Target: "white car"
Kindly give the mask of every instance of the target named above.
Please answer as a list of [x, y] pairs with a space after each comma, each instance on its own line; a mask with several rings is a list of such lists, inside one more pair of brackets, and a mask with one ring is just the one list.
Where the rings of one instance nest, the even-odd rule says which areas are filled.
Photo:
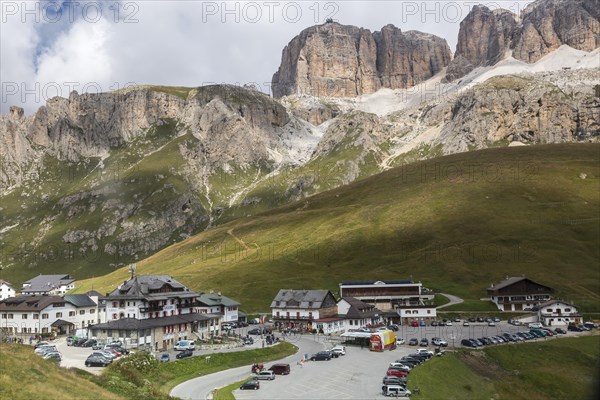
[[346, 350], [345, 346], [341, 345], [337, 345], [331, 349], [331, 352], [334, 352], [339, 354], [340, 355], [346, 355]]
[[394, 368], [399, 369], [403, 371], [408, 372], [411, 370], [411, 367], [400, 362], [396, 361], [397, 362], [391, 362], [389, 366]]
[[431, 341], [433, 345], [437, 346], [446, 347], [448, 346], [448, 342], [440, 338], [433, 338]]
[[405, 339], [401, 338], [396, 338], [396, 343], [397, 345], [401, 345], [405, 344]]
[[453, 323], [451, 321], [447, 321], [446, 324], [446, 326], [453, 326]]
[[425, 348], [419, 348], [415, 351], [419, 354], [428, 354], [433, 355], [434, 353], [434, 352]]
[[463, 323], [463, 326], [470, 326], [470, 323], [469, 322], [465, 320]]
[[492, 327], [496, 326], [496, 323], [492, 320], [491, 319], [488, 323], [488, 326]]
[[530, 328], [535, 328], [539, 329], [543, 328], [542, 324], [538, 322], [536, 323], [529, 323], [528, 326]]

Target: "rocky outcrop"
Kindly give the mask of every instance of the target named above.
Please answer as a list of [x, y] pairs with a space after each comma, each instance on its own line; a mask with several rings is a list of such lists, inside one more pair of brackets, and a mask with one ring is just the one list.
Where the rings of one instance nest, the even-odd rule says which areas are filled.
[[517, 31], [517, 22], [513, 13], [505, 10], [498, 10], [492, 11], [484, 6], [475, 6], [460, 25], [457, 48], [454, 58], [448, 67], [446, 80], [451, 81], [466, 75], [475, 68], [480, 66], [493, 65], [504, 57], [507, 50], [511, 47], [513, 38]]
[[353, 97], [374, 92], [383, 87], [395, 89], [409, 87], [436, 74], [450, 62], [451, 53], [445, 40], [435, 36], [412, 31], [404, 33], [392, 25], [388, 25], [379, 32], [372, 33], [366, 29], [334, 23], [328, 23], [305, 29], [283, 49], [281, 65], [271, 81], [275, 98], [293, 94], [308, 94], [319, 97]]
[[514, 44], [513, 56], [517, 59], [530, 63], [535, 62], [550, 52], [565, 44], [580, 50], [591, 51], [600, 46], [600, 6], [597, 0], [538, 0], [527, 7], [523, 12], [521, 32]]
[[590, 51], [600, 47], [600, 7], [597, 0], [539, 0], [526, 7], [519, 19], [510, 11], [500, 9], [492, 11], [484, 6], [475, 6], [461, 23], [455, 57], [448, 67], [445, 81], [451, 81], [463, 77], [477, 67], [493, 65], [505, 57], [507, 51], [512, 50], [512, 57], [532, 64], [562, 45], [568, 45], [579, 50]]

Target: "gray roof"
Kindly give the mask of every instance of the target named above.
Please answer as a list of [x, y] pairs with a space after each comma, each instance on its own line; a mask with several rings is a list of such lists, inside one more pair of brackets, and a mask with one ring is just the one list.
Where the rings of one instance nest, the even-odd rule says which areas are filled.
[[341, 300], [344, 300], [349, 303], [350, 307], [347, 313], [344, 317], [349, 318], [365, 318], [374, 317], [381, 312], [373, 306], [369, 304], [357, 299], [353, 297], [345, 297]]
[[60, 303], [69, 303], [77, 307], [93, 307], [97, 305], [86, 295], [68, 295], [62, 296], [32, 295], [20, 295], [20, 296], [9, 298], [0, 302], [0, 311], [31, 311], [35, 312], [40, 311], [53, 304]]
[[187, 323], [218, 318], [220, 316], [212, 314], [189, 313], [187, 314], [175, 315], [166, 317], [146, 319], [124, 318], [117, 320], [99, 324], [93, 326], [90, 328], [94, 330], [101, 329], [109, 329], [130, 330], [147, 329], [183, 323]]
[[220, 305], [228, 307], [233, 306], [239, 306], [240, 303], [225, 296], [219, 293], [203, 293], [199, 298], [200, 302], [209, 306], [215, 306]]
[[88, 295], [84, 294], [65, 294], [63, 298], [64, 298], [65, 301], [70, 303], [77, 307], [94, 307], [97, 305], [96, 304]]
[[69, 285], [75, 281], [70, 275], [66, 274], [61, 274], [57, 275], [40, 275], [33, 278], [25, 282], [24, 282], [22, 290], [24, 292], [48, 292], [59, 287], [63, 285]]
[[12, 287], [12, 284], [9, 282], [2, 279], [0, 279], [0, 285], [5, 284], [10, 287]]
[[499, 283], [494, 285], [487, 288], [487, 290], [494, 291], [510, 286], [514, 284], [523, 280], [527, 280], [536, 284], [539, 285], [548, 287], [548, 286], [538, 283], [529, 278], [525, 277], [521, 276], [523, 277], [508, 277], [504, 280]]
[[[174, 297], [196, 297], [200, 294], [190, 290], [169, 275], [138, 275], [126, 281], [120, 287], [101, 299], [137, 299], [144, 298], [150, 300], [162, 300]], [[170, 291], [151, 293], [153, 291], [157, 291], [167, 285], [170, 287]]]
[[281, 307], [288, 308], [315, 309], [320, 309], [327, 296], [332, 294], [327, 290], [303, 290], [281, 289], [271, 303], [271, 308]]

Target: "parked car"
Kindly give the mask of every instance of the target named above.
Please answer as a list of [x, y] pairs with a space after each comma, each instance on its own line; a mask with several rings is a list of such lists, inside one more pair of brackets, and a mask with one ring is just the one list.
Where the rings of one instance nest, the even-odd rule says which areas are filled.
[[89, 339], [84, 342], [80, 344], [80, 347], [91, 347], [97, 343], [98, 342], [94, 339]]
[[419, 325], [418, 321], [414, 320], [412, 322], [411, 320], [410, 326], [413, 327], [418, 327]]
[[411, 392], [403, 386], [399, 385], [385, 385], [382, 387], [382, 391], [383, 395], [387, 396], [402, 397], [406, 397], [410, 396]]
[[492, 327], [496, 326], [496, 324], [493, 320], [489, 320], [491, 321], [488, 321], [488, 326]]
[[570, 331], [578, 332], [582, 332], [584, 330], [580, 327], [575, 325], [568, 325], [567, 330]]
[[590, 321], [583, 323], [583, 326], [589, 328], [591, 330], [597, 328], [598, 328], [598, 324], [594, 323]]
[[419, 326], [423, 327], [427, 326], [426, 322], [423, 320], [422, 319], [419, 323]]
[[450, 320], [446, 322], [445, 325], [448, 326], [453, 326], [452, 320], [451, 322]]
[[528, 326], [530, 328], [535, 328], [539, 329], [543, 328], [542, 324], [538, 322], [533, 322], [535, 323], [529, 323]]
[[85, 366], [89, 367], [92, 366], [96, 366], [105, 367], [109, 365], [109, 364], [113, 361], [109, 359], [99, 355], [90, 355], [85, 361]]
[[396, 324], [392, 324], [388, 326], [388, 329], [396, 332], [399, 331], [399, 326]]
[[417, 346], [418, 344], [419, 343], [417, 338], [411, 338], [409, 341], [408, 345], [411, 346]]
[[[259, 328], [254, 328], [250, 330], [249, 329], [248, 334], [253, 335], [261, 335], [261, 329]], [[265, 328], [263, 329], [262, 330], [262, 334], [267, 334], [270, 332]]]
[[433, 326], [439, 326], [440, 324], [440, 322], [436, 320], [432, 320], [430, 325]]
[[477, 317], [476, 320], [476, 322], [486, 322], [486, 320], [482, 317]]
[[405, 344], [405, 339], [397, 337], [396, 339], [396, 343], [397, 345], [401, 345]]
[[107, 350], [96, 350], [92, 351], [91, 355], [95, 355], [105, 357], [105, 358], [113, 360], [113, 359], [117, 358], [116, 354], [111, 352]]
[[56, 361], [60, 361], [62, 360], [62, 356], [60, 352], [52, 351], [51, 352], [45, 353], [43, 357], [43, 359], [48, 359]]
[[331, 350], [332, 353], [337, 353], [342, 356], [346, 354], [346, 350], [345, 346], [341, 345], [334, 346]]
[[500, 318], [499, 317], [495, 317], [494, 316], [493, 321], [497, 323], [500, 322]]
[[106, 346], [106, 343], [100, 342], [96, 342], [92, 347], [93, 350], [97, 350], [102, 349]]
[[274, 371], [262, 371], [255, 375], [255, 379], [260, 380], [274, 380], [275, 378], [275, 374], [272, 372]]
[[68, 336], [66, 340], [67, 347], [68, 346], [72, 346], [73, 341], [75, 340], [73, 336]]
[[564, 329], [560, 328], [556, 328], [554, 331], [556, 332], [554, 333], [561, 334], [567, 334], [567, 333]]
[[290, 365], [285, 363], [279, 363], [273, 365], [269, 368], [269, 372], [270, 371], [277, 375], [288, 375], [290, 372]]
[[473, 347], [473, 348], [477, 347], [477, 344], [471, 340], [469, 339], [465, 339], [461, 340], [461, 345], [467, 347]]
[[392, 362], [389, 364], [389, 368], [393, 368], [394, 367], [405, 371], [408, 372], [413, 368], [403, 363], [398, 360], [399, 361]]
[[246, 337], [242, 338], [242, 343], [245, 345], [252, 345], [254, 343], [254, 339], [250, 337]]
[[383, 382], [381, 382], [385, 385], [393, 384], [405, 386], [407, 382], [407, 378], [405, 377], [389, 376], [387, 375], [383, 377]]
[[434, 354], [434, 352], [428, 349], [424, 348], [421, 348], [417, 349], [417, 354], [421, 355], [419, 356], [424, 356], [428, 359], [432, 357]]
[[195, 349], [195, 345], [194, 341], [190, 340], [180, 340], [174, 345], [174, 350], [178, 351], [191, 350], [193, 351]]
[[162, 362], [169, 362], [170, 360], [170, 355], [167, 353], [163, 353], [161, 356], [159, 361]]
[[405, 377], [409, 374], [405, 371], [404, 371], [397, 369], [388, 369], [388, 372], [387, 370], [386, 375], [390, 376]]
[[312, 355], [310, 358], [310, 360], [315, 361], [321, 361], [325, 360], [327, 361], [331, 360], [332, 356], [330, 352], [328, 351], [321, 351], [317, 353]]
[[422, 338], [420, 342], [419, 341], [419, 346], [428, 346], [429, 344], [429, 342], [427, 338]]
[[179, 353], [176, 355], [176, 359], [179, 359], [193, 356], [193, 351], [191, 350], [183, 350], [183, 351]]
[[48, 346], [49, 344], [49, 342], [45, 341], [39, 341], [34, 345], [34, 349], [38, 349], [36, 348], [43, 346]]
[[260, 384], [258, 380], [253, 379], [243, 383], [240, 387], [240, 390], [257, 390], [260, 388]]
[[440, 338], [436, 337], [433, 337], [431, 341], [433, 345], [437, 346], [446, 347], [448, 346], [448, 342]]
[[470, 326], [470, 325], [469, 321], [466, 320], [463, 322], [463, 326]]
[[38, 347], [34, 349], [34, 353], [40, 354], [41, 353], [46, 352], [50, 350], [57, 351], [57, 349], [55, 345], [51, 345], [47, 344]]

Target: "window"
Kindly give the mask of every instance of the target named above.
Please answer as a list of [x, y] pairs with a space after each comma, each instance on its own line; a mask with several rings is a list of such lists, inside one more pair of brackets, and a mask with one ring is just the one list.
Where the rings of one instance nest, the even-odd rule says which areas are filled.
[[[45, 313], [43, 314], [42, 315], [42, 319], [48, 319], [49, 317], [50, 316], [46, 313]], [[44, 333], [46, 332], [44, 331], [43, 331]]]
[[569, 308], [565, 308], [565, 312], [571, 312], [571, 309]]
[[22, 314], [22, 319], [28, 319], [28, 315], [26, 314]]
[[3, 319], [6, 319], [7, 318], [7, 314], [5, 313], [3, 313], [2, 316]]
[[7, 317], [9, 318], [7, 319], [13, 319], [13, 317], [14, 317], [12, 313], [9, 313]]
[[61, 318], [62, 316], [62, 312], [57, 312], [56, 314], [56, 318]]
[[34, 319], [39, 319], [39, 314], [33, 314], [32, 317]]
[[82, 315], [84, 315], [85, 314], [85, 310], [79, 310], [79, 314]]
[[427, 310], [427, 314], [431, 314], [431, 310]]
[[554, 310], [550, 308], [545, 310], [547, 311], [546, 312], [550, 313]]
[[112, 306], [116, 308], [117, 306], [118, 308], [118, 302], [113, 301], [112, 304]]
[[90, 309], [89, 313], [92, 314], [96, 313], [95, 312], [95, 309]]

